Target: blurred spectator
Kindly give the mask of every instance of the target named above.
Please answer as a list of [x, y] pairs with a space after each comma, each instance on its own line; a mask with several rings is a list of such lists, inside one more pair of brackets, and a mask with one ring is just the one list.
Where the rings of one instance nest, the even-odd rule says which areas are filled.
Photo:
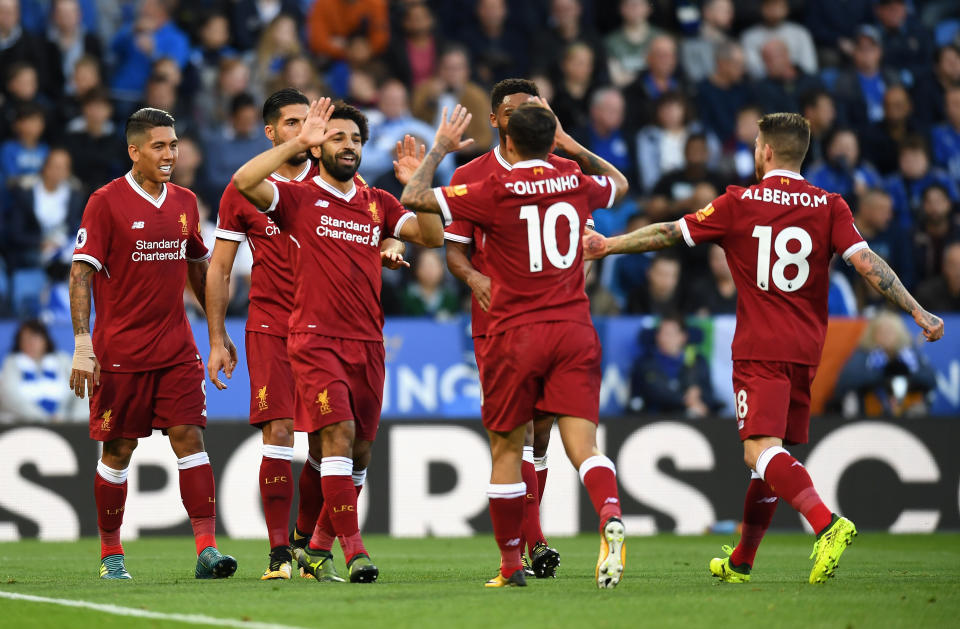
[[916, 292], [916, 297], [924, 307], [934, 312], [960, 312], [960, 242], [953, 242], [946, 246], [943, 253], [942, 271], [941, 275], [930, 278], [921, 283]]
[[921, 75], [913, 89], [916, 106], [916, 118], [924, 125], [929, 125], [945, 120], [946, 114], [944, 109], [945, 101], [945, 92], [950, 86], [960, 84], [960, 41], [939, 48], [936, 54], [935, 64], [932, 71]]
[[39, 69], [40, 88], [49, 98], [54, 99], [60, 94], [62, 87], [62, 77], [56, 64], [50, 57], [50, 46], [40, 37], [22, 29], [19, 0], [0, 0], [0, 66], [6, 78], [6, 72], [15, 62], [26, 62]]
[[920, 214], [923, 193], [930, 185], [939, 184], [947, 190], [952, 201], [957, 202], [960, 198], [957, 188], [944, 171], [931, 165], [927, 141], [922, 135], [909, 136], [900, 144], [898, 153], [899, 171], [886, 179], [886, 186], [894, 203], [895, 223], [900, 227], [908, 230], [912, 228]]
[[635, 145], [630, 140], [624, 126], [626, 105], [622, 94], [614, 86], [597, 89], [590, 98], [589, 122], [584, 128], [573, 130], [572, 135], [593, 152], [610, 163], [627, 176], [633, 186], [636, 182], [636, 164]]
[[85, 421], [90, 417], [87, 400], [77, 399], [69, 385], [69, 379], [72, 368], [72, 358], [65, 353], [57, 350], [45, 326], [39, 320], [27, 320], [20, 325], [15, 335], [12, 349], [3, 362], [0, 378], [0, 423], [26, 421], [38, 422]]
[[800, 171], [805, 173], [808, 167], [817, 163], [825, 158], [826, 141], [833, 131], [838, 118], [835, 103], [829, 92], [821, 88], [815, 88], [801, 95], [800, 102], [800, 112], [810, 123], [810, 143]]
[[664, 196], [670, 200], [672, 213], [678, 216], [703, 207], [703, 205], [695, 205], [694, 192], [699, 184], [708, 184], [713, 191], [711, 200], [717, 196], [717, 191], [724, 190], [726, 181], [720, 174], [710, 167], [711, 155], [710, 144], [706, 135], [702, 133], [692, 133], [687, 137], [684, 149], [684, 163], [682, 167], [666, 173], [658, 180], [652, 194]]
[[[756, 83], [754, 89], [756, 101], [768, 112], [798, 112], [800, 96], [820, 86], [819, 81], [814, 77], [804, 72], [792, 63], [786, 43], [778, 39], [770, 39], [762, 46], [761, 53], [766, 75]], [[773, 0], [777, 2], [783, 2], [783, 0]]]
[[562, 72], [560, 81], [556, 84], [552, 107], [561, 125], [567, 129], [583, 128], [588, 123], [588, 103], [595, 85], [596, 58], [593, 49], [585, 43], [577, 42], [567, 47], [562, 58]]
[[946, 89], [944, 98], [945, 102], [946, 122], [934, 127], [931, 134], [934, 162], [944, 168], [955, 184], [960, 184], [960, 82]]
[[190, 52], [189, 40], [170, 18], [170, 0], [142, 0], [134, 21], [123, 26], [118, 32], [111, 43], [110, 49], [116, 62], [110, 84], [116, 98], [130, 102], [136, 102], [150, 75], [153, 61], [165, 57], [172, 58], [181, 70], [188, 60]]
[[872, 165], [862, 160], [857, 136], [851, 128], [838, 128], [832, 132], [827, 141], [826, 159], [809, 170], [805, 178], [813, 185], [841, 195], [852, 208], [856, 208], [857, 198], [868, 189], [882, 186], [883, 180]]
[[685, 165], [685, 152], [687, 139], [691, 134], [701, 132], [703, 128], [696, 122], [688, 123], [689, 114], [685, 98], [679, 92], [667, 92], [657, 102], [655, 124], [649, 125], [640, 130], [637, 136], [637, 159], [639, 166], [639, 177], [643, 192], [650, 192], [664, 174], [674, 170], [682, 169]]
[[0, 107], [2, 114], [2, 121], [0, 121], [0, 137], [9, 136], [12, 127], [18, 111], [24, 106], [30, 106], [40, 109], [45, 120], [50, 116], [50, 102], [44, 95], [40, 94], [38, 88], [39, 84], [37, 71], [35, 67], [25, 62], [14, 62], [6, 71], [6, 91], [7, 95]]
[[190, 109], [178, 97], [177, 84], [166, 74], [157, 72], [151, 75], [145, 88], [143, 98], [134, 108], [138, 109], [145, 107], [149, 107], [163, 110], [171, 114], [177, 120], [176, 132], [183, 134], [191, 132], [194, 127], [193, 119], [190, 115]]
[[38, 177], [24, 180], [22, 185], [14, 189], [6, 221], [7, 260], [10, 271], [15, 273], [22, 269], [46, 269], [54, 276], [64, 276], [69, 266], [73, 250], [74, 236], [79, 228], [86, 196], [77, 187], [71, 172], [71, 157], [65, 149], [55, 147], [48, 154]]
[[624, 95], [631, 106], [628, 115], [628, 121], [631, 128], [639, 128], [653, 121], [655, 110], [655, 103], [663, 94], [673, 91], [682, 91], [684, 87], [677, 72], [677, 47], [673, 38], [668, 35], [662, 35], [654, 38], [649, 47], [647, 57], [647, 69], [640, 74], [635, 81], [624, 89]]
[[741, 185], [751, 185], [756, 182], [755, 147], [756, 138], [759, 132], [758, 122], [762, 114], [762, 110], [757, 105], [749, 104], [737, 111], [734, 142], [729, 152], [731, 157], [730, 164], [732, 168], [732, 174]]
[[[286, 87], [292, 87], [301, 91], [310, 98], [313, 94], [313, 99], [329, 95], [329, 90], [318, 74], [312, 61], [305, 55], [289, 56], [284, 62], [280, 74], [267, 84], [264, 93], [272, 93]], [[237, 86], [241, 84], [239, 80], [240, 75], [238, 70], [235, 79], [231, 79], [231, 83]], [[254, 90], [258, 89], [258, 86], [253, 86]]]
[[375, 78], [372, 73], [364, 69], [356, 69], [351, 72], [348, 80], [347, 93], [345, 100], [363, 110], [370, 110], [375, 108], [378, 97], [378, 92]]
[[204, 162], [204, 156], [201, 147], [191, 135], [178, 137], [178, 153], [175, 167], [171, 176], [171, 181], [175, 184], [189, 189], [206, 201], [210, 199], [218, 199], [223, 190], [222, 188], [211, 190], [207, 188], [202, 177], [202, 169]]
[[917, 280], [924, 280], [938, 274], [942, 267], [944, 248], [951, 242], [960, 241], [960, 230], [953, 204], [946, 189], [934, 183], [923, 192], [922, 208], [918, 228], [914, 233], [914, 246]]
[[933, 58], [933, 35], [916, 18], [909, 13], [905, 0], [877, 0], [874, 5], [874, 12], [878, 23], [882, 30], [884, 63], [902, 74], [905, 78], [908, 84], [913, 84], [917, 78], [927, 71]]
[[866, 24], [874, 21], [871, 9], [872, 0], [806, 0], [805, 5], [806, 24], [818, 49], [822, 65], [829, 66], [843, 65], [847, 58], [855, 54], [855, 41], [858, 25]]
[[[644, 285], [647, 272], [656, 253], [652, 252], [647, 252], [642, 254], [625, 256], [611, 256], [602, 260], [599, 276], [600, 283], [608, 289], [615, 298], [620, 310], [625, 310], [629, 297], [633, 292], [641, 290]], [[650, 219], [642, 213], [637, 212], [628, 216], [623, 232], [628, 233], [651, 223]], [[603, 214], [598, 212], [594, 217], [599, 218]], [[591, 271], [592, 276], [597, 271]]]
[[512, 77], [526, 76], [529, 60], [529, 35], [522, 30], [522, 26], [515, 18], [512, 9], [520, 6], [509, 7], [506, 0], [477, 0], [475, 10], [476, 20], [470, 20], [462, 27], [459, 39], [467, 46], [471, 53], [473, 74], [484, 84], [492, 85], [501, 80]]
[[686, 311], [695, 315], [704, 317], [721, 314], [735, 314], [737, 302], [736, 289], [723, 249], [719, 245], [713, 244], [708, 247], [708, 263], [710, 275], [699, 277], [692, 282], [688, 297]]
[[102, 58], [102, 48], [100, 40], [95, 34], [86, 31], [82, 22], [81, 9], [78, 0], [52, 0], [47, 37], [51, 44], [52, 56], [62, 78], [67, 79], [63, 87], [67, 93], [75, 93], [76, 87], [70, 79], [73, 75], [74, 66], [86, 54], [98, 59]]
[[249, 93], [241, 93], [233, 98], [230, 107], [230, 122], [206, 134], [203, 141], [203, 152], [205, 156], [205, 184], [208, 189], [223, 190], [235, 171], [247, 161], [259, 153], [269, 149], [272, 145], [263, 134], [260, 124], [258, 104]]
[[882, 311], [867, 324], [858, 348], [848, 360], [838, 378], [834, 394], [835, 398], [841, 400], [845, 417], [916, 416], [926, 413], [925, 395], [937, 386], [936, 372], [921, 352], [913, 346], [909, 332], [900, 315], [887, 311]]
[[202, 17], [199, 30], [198, 43], [191, 51], [188, 64], [185, 70], [186, 90], [192, 92], [199, 90], [209, 90], [213, 88], [217, 78], [217, 69], [221, 60], [226, 58], [235, 57], [239, 54], [230, 44], [230, 29], [227, 17], [221, 13], [211, 12]]
[[884, 116], [884, 95], [888, 86], [898, 82], [895, 73], [881, 67], [882, 53], [881, 37], [878, 28], [870, 25], [863, 25], [858, 28], [852, 54], [853, 66], [839, 72], [834, 83], [834, 91], [845, 122], [860, 132], [870, 124], [881, 122]]
[[52, 134], [55, 138], [65, 131], [70, 122], [81, 115], [82, 103], [83, 96], [95, 88], [105, 91], [101, 73], [100, 60], [87, 54], [77, 60], [73, 67], [70, 77], [71, 90], [65, 91], [57, 104], [53, 118], [56, 128]]
[[[903, 237], [894, 220], [893, 202], [888, 193], [881, 189], [873, 188], [864, 192], [860, 197], [854, 217], [854, 222], [858, 231], [874, 252], [885, 260], [895, 269], [904, 285], [909, 289], [913, 286], [912, 254], [910, 240]], [[843, 265], [842, 270], [851, 282], [857, 295], [861, 311], [868, 305], [883, 304], [883, 298], [867, 284], [851, 266]]]
[[[546, 28], [534, 37], [530, 52], [532, 66], [530, 71], [535, 74], [546, 74], [554, 83], [558, 83], [562, 73], [561, 64], [565, 63], [571, 46], [579, 42], [584, 43], [593, 54], [597, 85], [607, 81], [607, 63], [603, 43], [595, 31], [583, 19], [583, 6], [580, 0], [550, 0], [550, 5]], [[567, 52], [562, 56], [557, 53], [562, 50]]]
[[293, 16], [298, 22], [302, 22], [303, 14], [301, 7], [307, 5], [297, 0], [232, 0], [230, 16], [233, 42], [239, 50], [246, 51], [253, 49], [262, 36], [263, 30], [279, 16], [284, 15]]
[[[229, 116], [231, 102], [240, 94], [247, 93], [254, 95], [254, 91], [251, 80], [251, 71], [249, 66], [241, 57], [228, 57], [220, 60], [215, 83], [198, 94], [195, 100], [196, 117], [201, 127], [214, 127], [224, 123]], [[292, 63], [292, 59], [287, 62]]]
[[[737, 111], [748, 102], [750, 95], [746, 81], [743, 51], [739, 44], [733, 41], [717, 44], [714, 69], [711, 74], [697, 85], [697, 93], [698, 115], [706, 130], [710, 132], [722, 143], [733, 141]], [[728, 3], [730, 0], [715, 0], [720, 3]]]
[[920, 129], [911, 116], [912, 112], [911, 100], [907, 89], [901, 85], [890, 85], [884, 95], [884, 117], [881, 121], [870, 126], [864, 134], [863, 149], [864, 154], [869, 155], [873, 164], [882, 175], [888, 175], [898, 169], [898, 146], [909, 136], [919, 133]]
[[[735, 10], [733, 0], [706, 0], [703, 5], [700, 26], [697, 36], [685, 39], [681, 45], [681, 63], [687, 79], [694, 83], [704, 80], [718, 71], [717, 61], [720, 54], [730, 55], [729, 48], [724, 47], [734, 42], [730, 35]], [[743, 68], [742, 48], [738, 48], [741, 70], [738, 81], [742, 78]]]
[[459, 310], [459, 301], [455, 293], [445, 286], [445, 266], [440, 256], [435, 250], [421, 249], [417, 254], [413, 268], [414, 281], [407, 285], [402, 301], [403, 314], [407, 316], [427, 316], [442, 320], [454, 316]]
[[365, 37], [373, 54], [378, 55], [385, 51], [390, 40], [390, 27], [388, 17], [387, 0], [314, 0], [307, 16], [307, 41], [312, 52], [330, 60], [343, 60], [346, 56], [347, 41], [353, 34]]
[[633, 366], [630, 408], [654, 414], [682, 412], [687, 418], [704, 418], [720, 406], [714, 396], [708, 363], [696, 350], [694, 346], [688, 345], [688, 333], [683, 319], [672, 314], [662, 318], [655, 332], [653, 347], [646, 351]]
[[[378, 105], [379, 109], [368, 114], [370, 127], [370, 139], [363, 148], [360, 169], [361, 175], [369, 181], [375, 181], [379, 176], [392, 171], [395, 157], [396, 143], [402, 140], [408, 134], [419, 139], [421, 143], [429, 144], [435, 133], [433, 126], [415, 117], [410, 113], [407, 90], [403, 83], [397, 80], [389, 80], [381, 87]], [[437, 172], [441, 181], [448, 182], [455, 166], [453, 155], [447, 155]]]
[[297, 23], [290, 14], [282, 13], [276, 17], [262, 30], [257, 43], [253, 68], [253, 79], [261, 89], [266, 94], [265, 85], [281, 72], [285, 60], [302, 54], [303, 48], [298, 33]]
[[0, 145], [0, 181], [4, 186], [11, 185], [15, 179], [25, 175], [35, 174], [40, 171], [49, 151], [48, 145], [40, 140], [44, 134], [45, 122], [43, 110], [35, 104], [25, 103], [18, 108], [13, 125], [13, 137]]
[[124, 140], [116, 128], [112, 120], [113, 106], [104, 88], [94, 88], [86, 92], [82, 99], [81, 116], [71, 121], [67, 127], [64, 143], [72, 158], [74, 171], [83, 184], [86, 192], [90, 193], [114, 179], [123, 175], [127, 169], [129, 161]]
[[679, 311], [680, 303], [680, 296], [679, 285], [681, 266], [678, 259], [668, 254], [660, 253], [653, 258], [646, 275], [646, 284], [628, 294], [627, 311], [634, 314], [644, 314], [665, 315]]
[[752, 27], [743, 32], [741, 39], [746, 58], [747, 71], [756, 79], [770, 76], [771, 69], [764, 58], [766, 54], [764, 50], [770, 41], [778, 41], [785, 47], [790, 64], [799, 67], [804, 74], [813, 75], [817, 73], [818, 67], [816, 52], [810, 32], [802, 25], [788, 21], [789, 7], [787, 0], [761, 0], [761, 14], [763, 22]]
[[464, 135], [474, 140], [474, 145], [458, 153], [457, 159], [462, 163], [488, 150], [493, 143], [493, 131], [488, 119], [489, 105], [489, 98], [486, 90], [470, 81], [470, 63], [467, 49], [459, 45], [452, 45], [445, 49], [439, 58], [437, 75], [419, 86], [413, 92], [411, 109], [414, 116], [432, 125], [438, 125], [443, 108], [451, 112], [458, 103], [464, 106], [473, 116], [470, 124]]
[[420, 0], [408, 2], [404, 6], [400, 32], [391, 41], [387, 60], [391, 77], [401, 80], [404, 84], [415, 88], [433, 76], [437, 70], [438, 59], [443, 43], [436, 33], [434, 17], [428, 5]]
[[623, 21], [622, 26], [604, 39], [605, 50], [608, 58], [610, 78], [614, 85], [622, 87], [634, 81], [639, 73], [645, 69], [647, 64], [647, 52], [654, 38], [662, 34], [661, 30], [648, 22], [652, 8], [648, 0], [620, 0], [620, 11]]

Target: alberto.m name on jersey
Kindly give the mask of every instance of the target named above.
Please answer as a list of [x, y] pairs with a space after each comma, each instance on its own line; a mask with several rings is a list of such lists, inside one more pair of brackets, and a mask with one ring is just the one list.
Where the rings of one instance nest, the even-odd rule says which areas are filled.
[[131, 259], [135, 262], [144, 262], [165, 261], [186, 260], [187, 239], [179, 239], [175, 240], [160, 240], [156, 241], [136, 240], [135, 249], [131, 255]]
[[361, 223], [357, 221], [340, 219], [323, 214], [320, 218], [320, 225], [315, 229], [318, 236], [353, 242], [364, 245], [379, 246], [381, 228], [367, 223]]
[[789, 206], [801, 205], [807, 207], [811, 206], [816, 207], [827, 205], [828, 199], [827, 194], [819, 195], [812, 195], [806, 192], [796, 193], [774, 188], [765, 187], [754, 189], [747, 188], [742, 194], [741, 199], [747, 199]]

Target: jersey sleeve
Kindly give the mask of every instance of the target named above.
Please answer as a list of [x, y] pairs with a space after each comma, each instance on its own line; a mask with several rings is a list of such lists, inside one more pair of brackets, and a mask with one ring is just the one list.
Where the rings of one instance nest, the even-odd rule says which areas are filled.
[[274, 196], [271, 204], [267, 209], [258, 210], [268, 215], [281, 230], [285, 228], [286, 224], [286, 218], [294, 211], [297, 205], [297, 188], [298, 184], [287, 182], [276, 182], [268, 179], [267, 181], [274, 189]]
[[473, 224], [486, 225], [490, 223], [494, 215], [491, 211], [497, 206], [494, 197], [494, 189], [497, 184], [493, 176], [489, 178], [478, 182], [434, 188], [433, 192], [441, 209], [445, 224], [449, 226], [455, 220], [467, 221]]
[[247, 225], [243, 215], [241, 202], [250, 203], [237, 192], [231, 181], [222, 194], [217, 219], [217, 227], [215, 233], [216, 238], [238, 242], [242, 242], [246, 240]]
[[380, 195], [385, 212], [385, 224], [387, 232], [393, 237], [399, 239], [402, 227], [409, 219], [414, 219], [416, 215], [402, 206], [398, 200], [392, 195], [388, 193], [384, 193]]
[[[587, 175], [580, 173], [580, 179], [581, 181], [580, 186], [581, 190], [586, 196], [588, 203], [590, 209], [603, 208], [609, 208], [613, 206], [616, 194], [616, 186], [614, 182], [610, 177], [603, 175], [599, 176]], [[592, 223], [592, 214], [589, 218], [588, 223]]]
[[851, 256], [858, 251], [869, 247], [855, 227], [851, 211], [847, 203], [840, 196], [836, 196], [831, 208], [831, 245], [834, 252], [841, 256], [848, 265]]
[[[473, 224], [465, 220], [455, 220], [446, 226], [444, 234], [445, 240], [467, 244], [472, 244], [474, 227]], [[455, 170], [450, 180], [450, 186], [455, 186], [466, 182], [462, 167]]]
[[706, 242], [718, 242], [722, 240], [729, 230], [732, 217], [732, 213], [730, 209], [731, 197], [728, 191], [717, 198], [705, 207], [681, 218], [678, 222], [685, 242], [690, 247]]
[[201, 262], [210, 258], [210, 253], [203, 241], [200, 224], [199, 213], [195, 198], [194, 198], [191, 213], [192, 216], [191, 221], [192, 226], [188, 235], [186, 251], [187, 262]]
[[82, 261], [91, 265], [98, 271], [102, 270], [106, 265], [112, 238], [112, 221], [109, 213], [109, 209], [103, 194], [94, 193], [89, 199], [85, 208], [76, 238], [73, 261]]

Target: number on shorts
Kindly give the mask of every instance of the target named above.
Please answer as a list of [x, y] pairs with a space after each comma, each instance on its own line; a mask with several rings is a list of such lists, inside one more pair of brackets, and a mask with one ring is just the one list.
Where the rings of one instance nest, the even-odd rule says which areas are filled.
[[[773, 245], [777, 257], [772, 270], [772, 281], [782, 292], [793, 292], [800, 289], [809, 277], [809, 264], [807, 260], [813, 248], [812, 239], [807, 231], [798, 227], [787, 227], [778, 233]], [[758, 287], [765, 291], [769, 291], [770, 269], [770, 255], [772, 235], [772, 226], [758, 226], [754, 228], [752, 236], [758, 239], [757, 280]], [[797, 266], [797, 273], [794, 279], [787, 279], [784, 272], [788, 266]], [[787, 244], [794, 240], [800, 242], [800, 249], [793, 254], [788, 250]]]
[[736, 399], [736, 410], [738, 419], [744, 419], [748, 412], [747, 393], [743, 388], [737, 392]]
[[[543, 270], [543, 252], [545, 251], [549, 262], [558, 269], [565, 269], [571, 267], [576, 256], [580, 230], [579, 217], [576, 210], [571, 204], [564, 202], [557, 202], [548, 207], [544, 215], [543, 227], [541, 231], [539, 211], [536, 205], [521, 206], [520, 219], [527, 222], [527, 230], [529, 254], [529, 271], [534, 272], [539, 272]], [[564, 216], [568, 221], [570, 229], [569, 249], [564, 255], [559, 252], [556, 235], [556, 224], [559, 216]]]

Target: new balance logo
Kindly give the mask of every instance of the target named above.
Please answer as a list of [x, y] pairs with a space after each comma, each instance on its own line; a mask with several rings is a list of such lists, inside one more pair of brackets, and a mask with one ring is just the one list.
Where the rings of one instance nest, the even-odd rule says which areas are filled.
[[618, 498], [614, 497], [608, 497], [604, 502], [604, 504], [616, 504], [619, 502]]
[[798, 466], [802, 466], [801, 462], [797, 461], [795, 461], [791, 466], [791, 467]]
[[775, 497], [769, 497], [765, 498], [762, 498], [756, 501], [758, 504], [761, 503], [767, 503], [772, 504], [777, 502], [779, 498]]
[[515, 538], [511, 539], [506, 542], [506, 546], [512, 547], [519, 546], [520, 544], [520, 538]]
[[329, 206], [329, 201], [323, 199], [319, 199], [315, 202], [315, 206], [321, 207], [325, 208]]
[[143, 229], [144, 227], [144, 221], [134, 221], [132, 224], [131, 229]]

